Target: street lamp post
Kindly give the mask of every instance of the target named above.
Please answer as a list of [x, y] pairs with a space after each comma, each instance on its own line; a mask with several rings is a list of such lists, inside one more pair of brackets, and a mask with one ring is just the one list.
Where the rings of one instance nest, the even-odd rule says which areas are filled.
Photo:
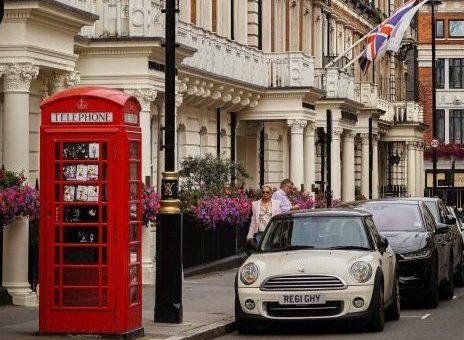
[[182, 293], [182, 215], [179, 208], [178, 191], [178, 175], [175, 169], [175, 99], [176, 95], [175, 86], [176, 67], [175, 62], [176, 34], [176, 15], [178, 11], [178, 1], [168, 0], [164, 11], [166, 15], [166, 40], [164, 46], [165, 50], [165, 171], [162, 175], [160, 208], [157, 221], [156, 244], [156, 280], [154, 318], [155, 322], [176, 323], [182, 323], [183, 316]]
[[[432, 138], [437, 140], [437, 133], [436, 110], [436, 57], [435, 53], [436, 47], [436, 35], [435, 10], [435, 5], [440, 5], [442, 1], [438, 0], [429, 0], [428, 3], [431, 7], [431, 18], [432, 50]], [[436, 147], [432, 147], [433, 177], [432, 197], [437, 195], [437, 152]]]

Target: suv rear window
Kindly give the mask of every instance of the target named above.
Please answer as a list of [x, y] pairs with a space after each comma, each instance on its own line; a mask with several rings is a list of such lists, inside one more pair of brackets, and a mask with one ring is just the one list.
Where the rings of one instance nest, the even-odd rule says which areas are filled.
[[359, 208], [368, 211], [373, 215], [373, 219], [378, 230], [381, 231], [423, 231], [424, 229], [420, 211], [418, 205], [384, 202], [386, 203], [366, 203], [359, 206]]

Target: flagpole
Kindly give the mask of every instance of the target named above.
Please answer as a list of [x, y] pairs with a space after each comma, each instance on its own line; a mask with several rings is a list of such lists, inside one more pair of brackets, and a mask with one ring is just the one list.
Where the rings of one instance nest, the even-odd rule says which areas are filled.
[[325, 66], [323, 67], [327, 68], [330, 67], [336, 62], [339, 60], [354, 48], [364, 41], [367, 37], [369, 35], [367, 34], [353, 44], [341, 54]]
[[359, 55], [354, 58], [346, 65], [341, 69], [344, 70], [345, 70], [355, 62], [361, 57], [362, 53], [359, 54]]

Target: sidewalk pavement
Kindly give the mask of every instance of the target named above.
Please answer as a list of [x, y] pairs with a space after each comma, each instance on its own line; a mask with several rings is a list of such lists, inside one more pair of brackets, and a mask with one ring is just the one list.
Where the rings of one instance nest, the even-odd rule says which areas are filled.
[[[174, 340], [187, 339], [191, 340], [210, 339], [234, 330], [234, 278], [237, 270], [233, 269], [202, 275], [194, 276], [185, 279], [183, 287], [183, 324], [153, 323], [154, 295], [154, 286], [144, 286], [143, 294], [143, 324], [146, 336], [138, 339], [149, 340]], [[38, 308], [13, 306], [12, 305], [0, 307], [0, 339], [28, 340], [33, 339], [52, 339], [61, 340], [73, 338], [78, 339], [99, 338], [94, 336], [38, 336]]]

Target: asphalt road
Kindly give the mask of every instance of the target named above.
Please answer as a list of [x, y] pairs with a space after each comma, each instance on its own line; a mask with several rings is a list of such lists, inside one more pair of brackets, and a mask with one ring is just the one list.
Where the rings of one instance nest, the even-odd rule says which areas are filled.
[[384, 332], [378, 333], [371, 333], [361, 329], [348, 325], [335, 325], [331, 324], [308, 327], [276, 327], [271, 329], [265, 330], [261, 334], [251, 336], [247, 335], [240, 335], [236, 331], [227, 335], [217, 338], [222, 340], [235, 339], [314, 339], [322, 340], [325, 339], [353, 339], [360, 340], [364, 339], [369, 340], [381, 339], [398, 340], [426, 340], [430, 339], [451, 340], [464, 340], [464, 288], [456, 288], [454, 300], [448, 301], [441, 300], [438, 309], [426, 309], [417, 307], [410, 304], [402, 306], [401, 317], [399, 321], [386, 321]]

